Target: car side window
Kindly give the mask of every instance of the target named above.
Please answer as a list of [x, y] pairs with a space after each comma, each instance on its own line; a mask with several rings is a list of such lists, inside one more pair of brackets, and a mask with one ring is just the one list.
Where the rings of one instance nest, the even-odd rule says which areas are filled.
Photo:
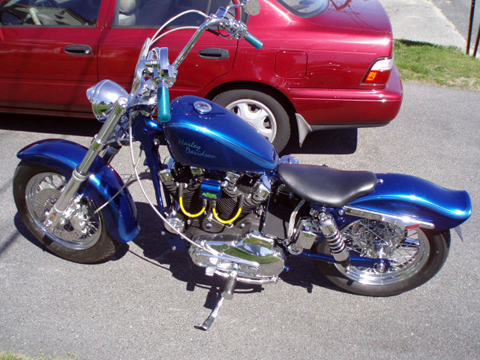
[[[187, 10], [194, 9], [199, 10], [207, 14], [214, 12], [221, 6], [227, 6], [232, 0], [118, 0], [116, 9], [115, 24], [116, 27], [153, 27], [157, 28], [171, 18]], [[187, 14], [174, 21], [170, 26], [199, 26], [204, 20], [200, 15], [194, 14]]]
[[100, 8], [101, 0], [4, 0], [0, 2], [0, 22], [2, 26], [42, 26], [65, 27], [95, 26]]

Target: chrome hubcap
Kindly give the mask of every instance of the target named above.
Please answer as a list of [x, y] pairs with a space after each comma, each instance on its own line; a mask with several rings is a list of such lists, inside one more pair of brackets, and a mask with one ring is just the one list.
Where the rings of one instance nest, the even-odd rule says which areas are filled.
[[378, 259], [388, 259], [390, 265], [388, 268], [381, 262], [378, 267], [370, 268], [351, 266], [347, 270], [340, 265], [336, 264], [338, 270], [346, 277], [362, 284], [375, 285], [383, 285], [394, 284], [405, 280], [417, 274], [427, 261], [430, 253], [430, 246], [426, 235], [419, 229], [402, 230], [397, 226], [384, 222], [373, 220], [364, 219], [353, 222], [342, 231], [348, 249], [351, 254]]
[[233, 112], [254, 127], [257, 131], [271, 142], [274, 140], [277, 132], [277, 127], [275, 117], [272, 111], [262, 103], [251, 99], [240, 99], [226, 106], [227, 109]]
[[37, 225], [49, 238], [63, 246], [76, 250], [85, 250], [95, 245], [100, 238], [101, 230], [101, 222], [98, 214], [95, 214], [95, 204], [87, 198], [77, 197], [65, 212], [65, 217], [58, 226], [53, 229], [47, 229], [44, 224], [46, 217], [58, 199], [66, 183], [65, 177], [59, 174], [51, 172], [47, 172], [38, 174], [31, 178], [26, 187], [26, 203], [28, 211], [30, 215]]

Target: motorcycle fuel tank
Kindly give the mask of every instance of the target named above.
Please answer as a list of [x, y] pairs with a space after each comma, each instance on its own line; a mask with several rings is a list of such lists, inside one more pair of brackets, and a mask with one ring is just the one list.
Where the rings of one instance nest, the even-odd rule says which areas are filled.
[[171, 121], [162, 124], [170, 151], [175, 159], [182, 164], [195, 167], [226, 171], [230, 170], [262, 173], [271, 171], [276, 169], [278, 161], [278, 155], [271, 143], [261, 135], [250, 125], [238, 116], [215, 103], [196, 96], [183, 96], [174, 100], [171, 104]]

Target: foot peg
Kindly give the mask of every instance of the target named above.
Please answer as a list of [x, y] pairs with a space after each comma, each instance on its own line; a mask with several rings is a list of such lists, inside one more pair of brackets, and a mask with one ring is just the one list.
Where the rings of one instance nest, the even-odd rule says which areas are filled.
[[219, 310], [223, 304], [224, 300], [231, 300], [233, 297], [233, 293], [235, 289], [237, 282], [237, 272], [232, 272], [227, 279], [224, 291], [223, 291], [219, 300], [209, 316], [204, 322], [203, 324], [195, 326], [195, 328], [206, 331], [210, 328], [217, 316]]

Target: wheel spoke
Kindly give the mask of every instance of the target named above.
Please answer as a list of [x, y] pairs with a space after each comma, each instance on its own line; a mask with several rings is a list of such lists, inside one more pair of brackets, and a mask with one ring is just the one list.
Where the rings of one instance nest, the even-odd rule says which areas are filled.
[[339, 265], [336, 265], [338, 270], [342, 272], [346, 277], [358, 282], [373, 285], [383, 285], [391, 283], [397, 283], [415, 275], [427, 260], [430, 249], [428, 241], [424, 233], [416, 229], [409, 230], [408, 233], [396, 226], [385, 222], [363, 219], [352, 223], [342, 231], [346, 240], [346, 245], [350, 252], [358, 254], [363, 257], [380, 258], [388, 259], [390, 266], [386, 271], [378, 271], [374, 268], [355, 267], [351, 266], [347, 271]]
[[[28, 211], [35, 222], [50, 239], [68, 248], [78, 250], [82, 250], [90, 248], [98, 241], [101, 232], [101, 228], [98, 214], [95, 214], [95, 205], [87, 199], [80, 198], [73, 203], [65, 225], [59, 226], [52, 230], [46, 228], [43, 222], [53, 206], [58, 199], [61, 193], [61, 189], [65, 186], [65, 178], [59, 174], [53, 173], [39, 173], [28, 182], [26, 189], [26, 200]], [[78, 200], [85, 204], [79, 205]]]

